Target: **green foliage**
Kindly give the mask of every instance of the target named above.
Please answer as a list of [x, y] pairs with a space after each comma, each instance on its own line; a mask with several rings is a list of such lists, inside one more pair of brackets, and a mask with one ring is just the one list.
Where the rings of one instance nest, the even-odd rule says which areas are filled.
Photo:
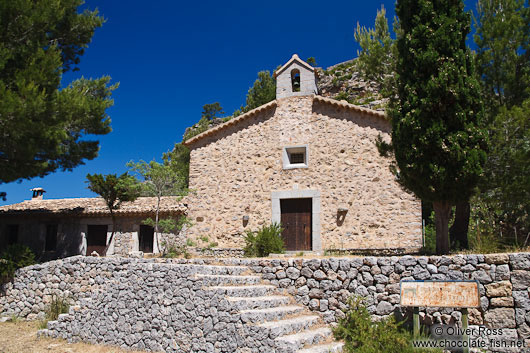
[[192, 240], [193, 239], [187, 238], [186, 241], [186, 246], [190, 247], [194, 247], [198, 244]]
[[80, 78], [61, 88], [62, 74], [70, 70], [75, 70], [96, 29], [105, 21], [97, 12], [88, 10], [78, 13], [78, 8], [83, 4], [82, 0], [14, 0], [0, 2], [0, 136], [0, 183], [48, 175], [58, 169], [70, 170], [97, 156], [100, 143], [96, 140], [83, 140], [83, 136], [108, 134], [111, 130], [110, 119], [105, 111], [114, 104], [110, 96], [117, 85], [109, 85], [110, 78], [88, 79]]
[[35, 264], [35, 255], [30, 248], [24, 245], [20, 244], [14, 244], [7, 247], [2, 254], [0, 258], [0, 283], [7, 281], [13, 278], [14, 274], [17, 269]]
[[115, 174], [109, 174], [105, 175], [99, 174], [87, 174], [88, 189], [102, 197], [110, 212], [113, 224], [113, 230], [110, 238], [107, 247], [111, 244], [116, 228], [115, 210], [119, 209], [122, 203], [136, 200], [140, 194], [140, 186], [135, 178], [131, 176], [127, 172], [120, 175], [119, 177]]
[[[356, 41], [362, 49], [358, 52], [357, 67], [363, 78], [377, 83], [382, 97], [389, 97], [394, 94], [395, 81], [396, 47], [395, 42], [390, 35], [388, 23], [386, 16], [386, 11], [383, 6], [377, 13], [375, 21], [375, 29], [368, 29], [357, 24], [354, 36]], [[397, 20], [394, 30], [398, 33]]]
[[113, 218], [114, 216], [114, 211], [118, 209], [123, 202], [134, 201], [140, 194], [140, 187], [135, 178], [131, 176], [127, 172], [120, 175], [119, 177], [115, 174], [109, 174], [105, 175], [99, 174], [87, 174], [88, 189], [101, 196], [104, 200]]
[[521, 105], [509, 109], [501, 107], [490, 128], [491, 149], [485, 169], [485, 177], [481, 186], [483, 192], [480, 197], [491, 208], [502, 212], [497, 212], [495, 232], [502, 233], [505, 237], [509, 236], [513, 238], [517, 236], [521, 239], [513, 239], [517, 241], [526, 239], [530, 233], [530, 110], [530, 98]]
[[177, 258], [181, 256], [187, 257], [189, 254], [185, 245], [178, 245], [175, 243], [164, 240], [164, 241], [161, 242], [163, 250], [162, 257], [167, 258]]
[[[173, 219], [168, 219], [170, 218], [166, 219], [160, 219], [158, 223], [158, 229], [163, 233], [170, 233], [175, 230], [176, 226], [176, 221]], [[143, 224], [154, 228], [156, 224], [155, 220], [152, 219], [152, 218], [148, 218], [144, 220], [143, 219], [142, 224]]]
[[60, 297], [56, 295], [52, 295], [52, 299], [50, 303], [45, 312], [45, 319], [39, 322], [39, 329], [46, 329], [48, 321], [56, 321], [60, 314], [64, 314], [69, 312], [70, 305], [69, 303], [70, 301], [66, 298]]
[[223, 108], [221, 107], [219, 102], [214, 102], [216, 103], [206, 104], [203, 106], [203, 110], [201, 118], [210, 121], [214, 119], [220, 117], [217, 115], [221, 115], [224, 114]]
[[336, 95], [335, 95], [334, 99], [337, 100], [344, 100], [348, 101], [348, 99], [349, 97], [347, 92], [343, 91], [340, 92]]
[[519, 237], [515, 237], [514, 230], [503, 221], [505, 213], [498, 205], [490, 200], [485, 198], [483, 193], [472, 198], [471, 206], [471, 214], [469, 228], [469, 238], [471, 251], [477, 253], [494, 253], [510, 251], [514, 252], [527, 251], [528, 241], [528, 232], [523, 234], [519, 233]]
[[477, 16], [475, 20], [476, 33], [474, 40], [477, 46], [476, 62], [478, 71], [482, 79], [487, 105], [493, 113], [499, 107], [505, 105], [509, 108], [515, 105], [519, 105], [530, 96], [530, 11], [527, 0], [478, 0], [477, 5]]
[[244, 113], [256, 108], [273, 100], [276, 98], [276, 81], [271, 75], [269, 71], [259, 71], [258, 74], [258, 79], [254, 82], [253, 86], [249, 88], [246, 98], [246, 105], [239, 109]]
[[138, 162], [129, 161], [126, 165], [133, 173], [136, 173], [141, 180], [142, 194], [146, 196], [157, 196], [155, 197], [182, 195], [185, 191], [185, 181], [182, 174], [178, 172], [178, 169], [172, 168], [169, 163], [159, 163], [153, 160], [148, 163], [142, 160]]
[[246, 244], [244, 248], [244, 254], [248, 257], [265, 257], [272, 253], [285, 253], [285, 245], [283, 240], [281, 237], [282, 230], [281, 225], [277, 223], [274, 223], [268, 226], [264, 226], [256, 232], [248, 231], [244, 238]]
[[46, 311], [46, 319], [50, 321], [54, 321], [57, 320], [59, 315], [62, 314], [68, 313], [70, 305], [69, 306], [69, 301], [67, 298], [63, 298], [56, 295], [52, 295], [52, 300], [47, 310]]
[[185, 141], [204, 132], [208, 130], [209, 126], [209, 120], [205, 118], [201, 118], [198, 123], [197, 123], [195, 128], [191, 129], [188, 130], [184, 135], [182, 140]]
[[448, 224], [451, 205], [457, 202], [469, 200], [482, 174], [486, 158], [487, 136], [479, 83], [476, 78], [471, 54], [465, 43], [469, 28], [469, 15], [463, 12], [463, 2], [404, 0], [397, 3], [396, 8], [401, 28], [397, 43], [397, 96], [391, 100], [389, 115], [392, 120], [392, 145], [399, 170], [397, 176], [402, 185], [423, 200], [432, 201], [435, 210], [437, 230], [437, 254], [449, 252]]
[[318, 66], [317, 65], [316, 60], [315, 58], [311, 56], [312, 57], [307, 58], [306, 62], [310, 65], [314, 67]]
[[337, 326], [333, 328], [334, 337], [338, 340], [343, 340], [345, 345], [343, 349], [347, 353], [377, 353], [381, 352], [390, 353], [434, 352], [430, 351], [414, 349], [411, 344], [412, 336], [410, 333], [402, 329], [400, 324], [395, 321], [394, 317], [389, 317], [377, 322], [372, 322], [370, 315], [362, 302], [362, 298], [352, 297], [348, 301], [349, 308], [345, 313], [345, 317], [339, 319]]
[[493, 251], [528, 245], [530, 230], [529, 212], [530, 184], [529, 168], [530, 164], [530, 146], [528, 119], [530, 112], [530, 39], [530, 9], [527, 2], [522, 0], [500, 0], [486, 1], [480, 0], [477, 4], [477, 16], [475, 20], [476, 34], [474, 38], [477, 48], [476, 63], [482, 80], [489, 125], [490, 148], [483, 178], [479, 188], [481, 192], [472, 205], [472, 219], [470, 223], [470, 236], [474, 249]]
[[[155, 238], [155, 242], [158, 246], [158, 234], [160, 231], [160, 221], [159, 217], [160, 211], [160, 200], [162, 196], [169, 196], [182, 194], [185, 189], [185, 181], [181, 173], [179, 173], [167, 163], [159, 163], [154, 160], [148, 163], [142, 160], [138, 162], [131, 161], [126, 164], [131, 170], [139, 175], [142, 181], [143, 194], [150, 196], [155, 196], [157, 199], [154, 224]], [[164, 227], [170, 227], [173, 225], [171, 220], [164, 220]]]
[[189, 185], [189, 170], [190, 152], [189, 148], [181, 143], [176, 143], [172, 151], [163, 154], [163, 160], [165, 165], [169, 165], [172, 170], [176, 173], [179, 179], [183, 181], [182, 184], [183, 190], [179, 193], [184, 193]]
[[422, 253], [428, 255], [432, 255], [436, 253], [436, 232], [434, 222], [434, 212], [431, 212], [429, 219], [426, 220], [425, 225], [425, 235], [424, 233], [425, 241], [425, 245], [423, 249], [422, 248]]

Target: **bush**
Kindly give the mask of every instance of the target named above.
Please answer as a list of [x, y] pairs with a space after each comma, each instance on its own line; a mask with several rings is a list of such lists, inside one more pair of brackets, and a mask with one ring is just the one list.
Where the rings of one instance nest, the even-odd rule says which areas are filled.
[[243, 250], [246, 257], [265, 257], [272, 253], [285, 253], [285, 245], [283, 240], [281, 237], [282, 229], [279, 223], [274, 223], [268, 226], [265, 226], [256, 232], [248, 231], [245, 237], [245, 242], [246, 244]]
[[403, 329], [400, 323], [397, 323], [394, 317], [390, 317], [377, 322], [372, 321], [369, 313], [366, 308], [362, 303], [362, 298], [351, 297], [348, 302], [349, 308], [345, 313], [345, 317], [338, 320], [338, 325], [333, 330], [334, 337], [339, 340], [344, 340], [344, 352], [349, 353], [377, 353], [381, 352], [390, 353], [437, 352], [433, 350], [422, 350], [413, 348], [411, 344], [412, 334]]
[[53, 321], [57, 320], [60, 314], [64, 314], [69, 312], [69, 301], [67, 298], [63, 298], [53, 295], [52, 300], [49, 306], [46, 311], [46, 316], [45, 320], [40, 321], [39, 325], [39, 329], [43, 329], [47, 328], [48, 321]]
[[1, 283], [11, 279], [17, 269], [35, 264], [35, 256], [29, 247], [21, 244], [14, 244], [7, 247], [3, 253], [0, 259], [0, 275]]

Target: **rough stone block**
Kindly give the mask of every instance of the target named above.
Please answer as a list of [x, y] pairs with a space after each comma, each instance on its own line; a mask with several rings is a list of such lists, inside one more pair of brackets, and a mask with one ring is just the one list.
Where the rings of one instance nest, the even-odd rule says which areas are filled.
[[530, 286], [530, 271], [526, 270], [513, 270], [515, 271], [511, 271], [511, 279], [514, 291], [515, 290], [525, 290], [529, 288]]
[[484, 256], [485, 262], [488, 264], [494, 264], [499, 265], [504, 264], [508, 264], [510, 259], [509, 258], [508, 254], [487, 254], [485, 255]]
[[493, 307], [513, 307], [514, 305], [514, 298], [512, 297], [495, 297], [490, 299], [490, 305]]
[[496, 309], [491, 309], [487, 311], [484, 315], [484, 321], [485, 325], [491, 328], [516, 328], [515, 315], [515, 310], [512, 308], [494, 308]]
[[485, 285], [486, 295], [489, 297], [508, 297], [512, 295], [512, 286], [511, 282], [507, 281], [500, 281], [502, 282], [497, 282]]

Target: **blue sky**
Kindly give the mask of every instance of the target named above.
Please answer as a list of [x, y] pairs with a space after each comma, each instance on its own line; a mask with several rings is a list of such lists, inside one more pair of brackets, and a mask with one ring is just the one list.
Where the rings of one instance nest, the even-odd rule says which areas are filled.
[[100, 140], [100, 152], [97, 158], [69, 172], [57, 172], [43, 178], [0, 185], [0, 190], [8, 193], [7, 202], [0, 201], [1, 205], [19, 202], [30, 198], [30, 188], [39, 186], [47, 190], [44, 198], [85, 197], [97, 196], [86, 188], [86, 173], [121, 173], [126, 171], [125, 163], [131, 160], [160, 160], [162, 153], [172, 149], [175, 142], [180, 142], [185, 129], [200, 119], [203, 104], [219, 101], [226, 113], [231, 113], [244, 103], [247, 90], [252, 85], [260, 70], [272, 70], [287, 61], [295, 52], [303, 59], [315, 56], [318, 66], [327, 67], [355, 57], [358, 49], [353, 36], [357, 22], [372, 28], [377, 10], [384, 4], [389, 19], [394, 18], [394, 1], [215, 1], [178, 1], [170, 0], [136, 1], [86, 0], [85, 8], [97, 8], [108, 21], [95, 32], [92, 42], [81, 59], [80, 71], [63, 77], [64, 85], [80, 75], [94, 78], [109, 74], [120, 86], [113, 94], [115, 105], [107, 111], [112, 120], [113, 131], [108, 135], [96, 137]]

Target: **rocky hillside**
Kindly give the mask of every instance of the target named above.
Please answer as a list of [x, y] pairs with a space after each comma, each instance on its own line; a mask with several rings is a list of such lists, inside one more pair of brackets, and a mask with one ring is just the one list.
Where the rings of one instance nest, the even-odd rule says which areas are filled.
[[[363, 80], [356, 67], [354, 59], [328, 67], [327, 69], [317, 68], [318, 76], [318, 87], [320, 95], [339, 100], [344, 100], [352, 104], [376, 110], [383, 111], [388, 99], [382, 98], [377, 89], [377, 83]], [[201, 121], [186, 129], [184, 136], [187, 139], [199, 134], [230, 119], [230, 117], [224, 118], [217, 118], [207, 122]]]
[[355, 65], [355, 59], [354, 59], [329, 67], [325, 70], [317, 67], [318, 75], [318, 87], [319, 91], [322, 96], [340, 100], [344, 100], [350, 103], [371, 109], [383, 111], [388, 99], [382, 98], [378, 91], [376, 82], [367, 81], [363, 80]]

